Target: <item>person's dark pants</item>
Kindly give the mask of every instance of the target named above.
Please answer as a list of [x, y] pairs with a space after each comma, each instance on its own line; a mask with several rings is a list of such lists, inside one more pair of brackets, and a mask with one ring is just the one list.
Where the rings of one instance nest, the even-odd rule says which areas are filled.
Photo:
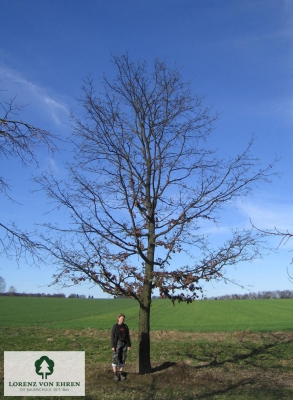
[[127, 346], [124, 342], [120, 341], [118, 341], [116, 349], [112, 353], [112, 367], [118, 367], [123, 368], [125, 364], [125, 361], [127, 357]]

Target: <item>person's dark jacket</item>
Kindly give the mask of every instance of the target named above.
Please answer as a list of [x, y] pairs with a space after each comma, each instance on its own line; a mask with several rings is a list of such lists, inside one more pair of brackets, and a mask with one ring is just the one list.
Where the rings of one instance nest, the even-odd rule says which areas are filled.
[[111, 348], [115, 348], [116, 350], [119, 335], [123, 340], [127, 346], [127, 347], [131, 347], [131, 344], [129, 330], [128, 326], [124, 324], [119, 325], [117, 322], [112, 328], [111, 335]]

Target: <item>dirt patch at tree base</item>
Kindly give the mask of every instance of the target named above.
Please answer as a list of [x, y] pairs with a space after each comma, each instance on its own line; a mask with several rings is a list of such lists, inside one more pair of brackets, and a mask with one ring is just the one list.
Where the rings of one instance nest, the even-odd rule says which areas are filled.
[[[114, 382], [113, 377], [113, 372], [109, 369], [99, 370], [94, 378], [96, 385], [104, 394], [104, 399], [112, 399], [111, 395], [115, 392], [127, 393], [129, 399], [185, 399], [190, 400], [194, 398], [235, 398], [236, 393], [258, 393], [254, 398], [269, 399], [293, 399], [293, 371], [288, 371], [281, 376], [275, 373], [274, 369], [253, 368], [249, 370], [233, 364], [222, 366], [215, 365], [203, 366], [192, 366], [185, 363], [171, 363], [166, 362], [153, 368], [153, 372], [146, 375], [140, 375], [134, 372], [126, 372], [126, 381]], [[254, 399], [253, 394], [246, 397], [242, 397]]]
[[[250, 332], [218, 333], [211, 334], [155, 331], [152, 335], [152, 343], [157, 342], [159, 355], [169, 356], [171, 360], [153, 364], [152, 373], [145, 375], [136, 374], [135, 363], [128, 363], [125, 369], [126, 381], [114, 382], [112, 368], [102, 366], [88, 377], [91, 383], [95, 382], [95, 388], [103, 394], [103, 399], [115, 399], [115, 393], [124, 392], [129, 399], [182, 399], [190, 400], [195, 398], [224, 399], [279, 399], [293, 399], [293, 363], [292, 358], [293, 332], [278, 332], [256, 333]], [[163, 351], [166, 346], [169, 346], [167, 352]], [[178, 359], [184, 360], [178, 363]], [[154, 353], [156, 348], [154, 343]]]

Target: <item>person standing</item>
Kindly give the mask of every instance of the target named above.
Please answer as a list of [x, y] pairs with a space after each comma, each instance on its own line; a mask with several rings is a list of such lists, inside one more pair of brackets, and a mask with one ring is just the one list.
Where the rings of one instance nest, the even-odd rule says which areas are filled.
[[123, 374], [123, 370], [127, 356], [127, 351], [129, 351], [131, 347], [131, 343], [129, 331], [128, 326], [124, 324], [125, 316], [124, 314], [119, 314], [117, 318], [117, 323], [113, 325], [111, 333], [112, 362], [112, 367], [114, 375], [114, 381], [125, 380], [125, 375]]

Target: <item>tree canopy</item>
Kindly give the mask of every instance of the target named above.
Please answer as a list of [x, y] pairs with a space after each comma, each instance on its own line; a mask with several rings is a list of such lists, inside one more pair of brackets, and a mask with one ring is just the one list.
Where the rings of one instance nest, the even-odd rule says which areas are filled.
[[[44, 147], [51, 151], [56, 149], [54, 142], [56, 137], [48, 131], [39, 128], [23, 120], [19, 116], [20, 112], [25, 108], [16, 104], [16, 96], [8, 101], [0, 101], [0, 159], [7, 159], [11, 160], [15, 159], [22, 164], [23, 168], [33, 164], [38, 167], [38, 162], [36, 154], [39, 149]], [[16, 258], [17, 260], [28, 252], [31, 255], [37, 255], [38, 243], [32, 240], [29, 232], [19, 229], [16, 222], [14, 221], [8, 225], [5, 221], [0, 221], [0, 254], [3, 253], [7, 256]], [[0, 194], [8, 197], [11, 201], [15, 201], [11, 195], [11, 188], [7, 180], [3, 175], [3, 169], [0, 176]]]
[[134, 297], [140, 305], [139, 332], [139, 373], [150, 372], [150, 352], [149, 339], [151, 294], [156, 289], [162, 298], [190, 302], [199, 296], [203, 282], [213, 279], [228, 279], [224, 272], [224, 267], [243, 261], [252, 260], [259, 255], [260, 235], [254, 234], [249, 230], [233, 230], [228, 240], [213, 247], [200, 229], [204, 220], [217, 224], [224, 206], [251, 193], [256, 184], [268, 181], [272, 173], [273, 164], [263, 167], [251, 153], [252, 139], [242, 153], [228, 159], [222, 159], [206, 145], [216, 118], [210, 109], [204, 106], [204, 98], [195, 94], [190, 84], [184, 82], [178, 69], [169, 67], [166, 62], [156, 59], [151, 69], [145, 61], [132, 62], [128, 55], [112, 58], [117, 74], [115, 79], [103, 78], [103, 92], [97, 96], [94, 83], [90, 78], [85, 82], [80, 102], [85, 112], [85, 118], [73, 118], [73, 141], [75, 148], [75, 158], [68, 166], [68, 179], [59, 182], [53, 172], [46, 173], [37, 181], [57, 207], [64, 207], [70, 214], [70, 224], [63, 227], [50, 223], [46, 225], [52, 236], [41, 236], [48, 251], [60, 268], [55, 277], [55, 283], [62, 282], [70, 285], [88, 280], [96, 283], [108, 294]]

